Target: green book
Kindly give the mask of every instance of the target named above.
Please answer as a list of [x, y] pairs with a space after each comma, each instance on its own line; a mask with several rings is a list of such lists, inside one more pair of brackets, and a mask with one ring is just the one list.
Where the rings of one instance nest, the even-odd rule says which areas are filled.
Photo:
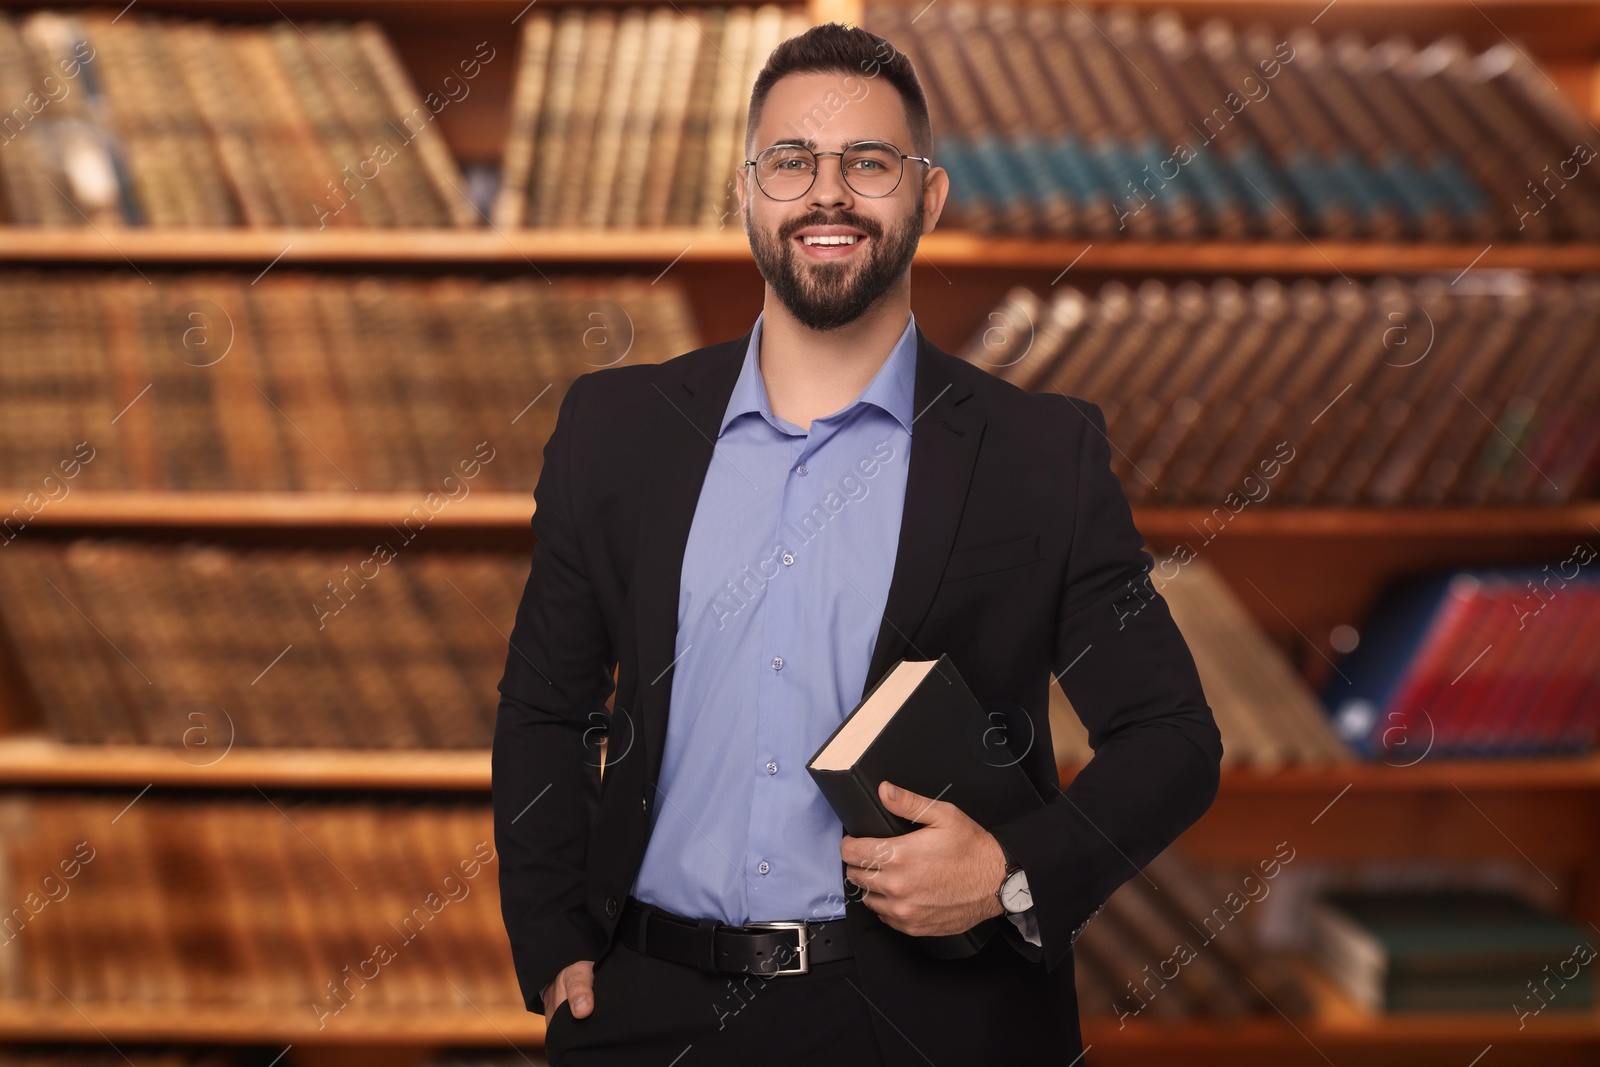
[[1354, 1000], [1374, 1011], [1450, 1011], [1536, 1009], [1587, 1009], [1594, 1005], [1594, 941], [1580, 927], [1509, 894], [1477, 890], [1334, 892], [1311, 906], [1311, 958]]

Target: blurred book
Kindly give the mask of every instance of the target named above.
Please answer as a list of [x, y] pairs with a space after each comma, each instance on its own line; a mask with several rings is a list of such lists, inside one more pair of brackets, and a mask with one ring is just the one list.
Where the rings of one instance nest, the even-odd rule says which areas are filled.
[[1589, 123], [1515, 43], [1507, 40], [1476, 54], [1455, 36], [1420, 46], [1395, 36], [1373, 45], [1349, 31], [1327, 38], [1307, 24], [1282, 34], [1256, 22], [1240, 27], [1215, 17], [1193, 26], [1174, 10], [1142, 13], [1126, 5], [1096, 8], [1074, 2], [1026, 4], [950, 0], [935, 7], [871, 0], [862, 23], [911, 57], [923, 82], [935, 131], [934, 162], [951, 174], [944, 222], [989, 234], [1150, 240], [1338, 240], [1487, 242], [1593, 240], [1600, 235], [1600, 181], [1583, 169], [1594, 157]]
[[[0, 162], [0, 222], [12, 225], [60, 227], [477, 227], [482, 219], [465, 194], [463, 178], [435, 121], [443, 96], [419, 93], [380, 26], [371, 20], [235, 23], [109, 9], [0, 13], [0, 98], [20, 107], [8, 113]], [[461, 56], [462, 77], [474, 78], [493, 51]]]
[[230, 747], [487, 750], [491, 743], [507, 641], [530, 563], [526, 552], [433, 551], [410, 544], [427, 530], [399, 515], [374, 545], [340, 549], [241, 548], [191, 543], [172, 545], [109, 541], [12, 544], [0, 556], [0, 636], [12, 651], [19, 686], [51, 735], [68, 743], [162, 745], [192, 764], [221, 760]]
[[1455, 569], [1412, 576], [1390, 585], [1370, 612], [1356, 648], [1340, 660], [1322, 698], [1340, 736], [1368, 757], [1413, 762], [1431, 753], [1448, 756], [1502, 756], [1584, 752], [1592, 747], [1600, 730], [1600, 664], [1593, 652], [1600, 644], [1600, 579], [1571, 558], [1555, 566]]
[[655, 228], [665, 226], [695, 226], [744, 232], [733, 177], [745, 157], [746, 121], [755, 77], [779, 42], [804, 32], [813, 23], [802, 5], [763, 4], [744, 6], [643, 7], [567, 6], [533, 8], [522, 16], [523, 32], [500, 189], [493, 217], [495, 226]]
[[1286, 954], [1266, 949], [1255, 933], [1256, 916], [1248, 911], [1251, 895], [1264, 898], [1273, 880], [1295, 856], [1292, 850], [1267, 856], [1258, 868], [1246, 872], [1200, 869], [1171, 847], [1112, 894], [1102, 911], [1090, 920], [1074, 944], [1080, 1011], [1085, 1018], [1113, 1016], [1122, 1021], [1192, 1018], [1303, 1017], [1313, 1008], [1311, 993]]
[[[1349, 761], [1353, 756], [1331, 729], [1316, 696], [1211, 565], [1198, 557], [1182, 564], [1173, 576], [1159, 581], [1154, 571], [1134, 610], [1148, 610], [1152, 592], [1160, 594], [1188, 644], [1223, 741], [1223, 766], [1270, 770], [1288, 765], [1311, 766]], [[1051, 682], [1052, 728], [1058, 762], [1075, 767], [1092, 758], [1086, 731], [1057, 683]]]
[[1094, 294], [1060, 286], [1045, 297], [1024, 286], [1012, 290], [958, 354], [1028, 392], [1060, 392], [1097, 403], [1104, 411], [1116, 471], [1132, 504], [1201, 505], [1211, 510], [1196, 521], [1196, 535], [1208, 541], [1248, 506], [1554, 505], [1593, 497], [1600, 488], [1600, 364], [1591, 356], [1600, 340], [1600, 274], [1572, 278], [1481, 272], [1460, 278], [1258, 281], [1105, 282]]
[[492, 818], [487, 800], [329, 800], [283, 795], [176, 797], [158, 792], [138, 799], [77, 793], [13, 794], [0, 801], [0, 869], [6, 872], [8, 900], [36, 891], [41, 871], [60, 884], [59, 899], [5, 934], [9, 942], [0, 957], [0, 1009], [15, 1013], [37, 1010], [44, 1018], [125, 1011], [297, 1013], [323, 1025], [391, 1025], [398, 1013], [425, 1013], [435, 1022], [453, 1018], [462, 1026], [481, 1025], [482, 1012], [523, 1011], [500, 911]]
[[10, 540], [48, 500], [77, 490], [402, 491], [457, 496], [468, 490], [533, 491], [562, 396], [574, 378], [605, 366], [667, 360], [701, 345], [686, 293], [672, 281], [632, 277], [487, 280], [456, 275], [425, 279], [273, 270], [262, 277], [223, 272], [201, 274], [56, 272], [0, 271], [0, 333], [8, 344], [0, 369], [0, 489], [14, 489], [18, 510], [0, 517], [0, 540]]
[[1499, 1012], [1523, 1007], [1532, 1015], [1546, 1007], [1562, 1011], [1593, 1009], [1593, 938], [1580, 926], [1504, 893], [1464, 891], [1406, 892], [1334, 892], [1312, 905], [1310, 913], [1310, 949], [1313, 960], [1344, 993], [1367, 1010], [1394, 1012]]

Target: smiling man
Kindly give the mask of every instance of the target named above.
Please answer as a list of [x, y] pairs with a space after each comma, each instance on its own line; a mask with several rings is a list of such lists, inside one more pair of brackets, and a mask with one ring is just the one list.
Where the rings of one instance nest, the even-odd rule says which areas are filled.
[[[927, 107], [911, 63], [879, 36], [830, 23], [780, 44], [754, 83], [738, 196], [766, 299], [749, 332], [657, 365], [608, 368], [579, 376], [563, 398], [536, 492], [536, 548], [506, 660], [493, 751], [493, 801], [504, 918], [527, 1008], [547, 1017], [547, 1050], [554, 1067], [645, 1063], [894, 1065], [1074, 1062], [1081, 1052], [1071, 944], [1108, 896], [1203, 814], [1215, 796], [1222, 745], [1187, 647], [1146, 574], [1152, 565], [1114, 472], [1100, 409], [1068, 395], [1029, 395], [931, 345], [910, 314], [910, 262], [946, 203], [950, 178], [935, 164]], [[884, 805], [921, 825], [900, 838], [851, 838], [809, 777], [804, 763], [897, 659], [947, 655], [996, 721], [984, 737], [990, 758], [1020, 764], [1046, 801], [1038, 810], [986, 830], [949, 802], [878, 784]], [[1060, 684], [1088, 728], [1094, 759], [1061, 791], [1048, 726], [1049, 685]], [[917, 941], [1005, 915], [977, 955], [936, 960]], [[607, 734], [603, 786], [592, 741]]]

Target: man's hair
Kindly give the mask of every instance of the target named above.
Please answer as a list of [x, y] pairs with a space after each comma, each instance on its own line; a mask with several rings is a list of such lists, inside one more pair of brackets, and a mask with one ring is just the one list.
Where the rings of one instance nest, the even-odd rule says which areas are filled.
[[[932, 157], [932, 131], [926, 99], [911, 61], [882, 37], [861, 28], [832, 22], [816, 26], [784, 41], [774, 49], [753, 85], [745, 137], [746, 158], [750, 158], [755, 134], [768, 93], [779, 80], [788, 75], [814, 73], [839, 73], [853, 76], [864, 86], [877, 77], [886, 81], [900, 94], [913, 143], [907, 150], [910, 154]], [[812, 121], [820, 129], [832, 115], [821, 100], [809, 111], [795, 118], [795, 125], [802, 128]]]

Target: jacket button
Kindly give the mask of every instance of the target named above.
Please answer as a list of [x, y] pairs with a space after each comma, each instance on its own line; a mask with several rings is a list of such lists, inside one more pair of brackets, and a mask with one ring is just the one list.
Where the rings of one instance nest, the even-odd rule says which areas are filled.
[[649, 800], [648, 796], [646, 796], [641, 798], [642, 808], [643, 811], [648, 812], [649, 804]]
[[605, 910], [608, 917], [614, 918], [618, 912], [618, 903], [615, 897], [608, 897], [605, 902]]

